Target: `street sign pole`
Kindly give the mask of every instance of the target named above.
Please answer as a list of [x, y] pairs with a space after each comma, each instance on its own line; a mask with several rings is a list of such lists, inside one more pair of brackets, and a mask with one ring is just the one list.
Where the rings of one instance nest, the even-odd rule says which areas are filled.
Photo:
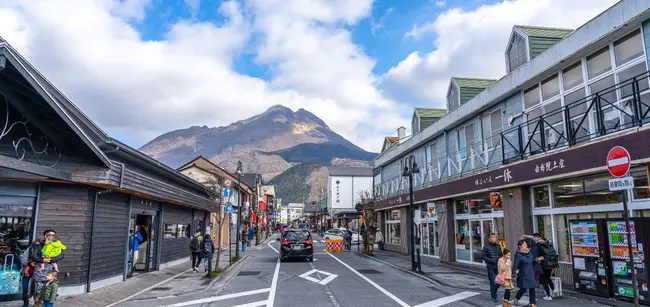
[[617, 178], [613, 179], [610, 179], [609, 188], [612, 191], [621, 190], [623, 205], [623, 215], [625, 223], [628, 252], [629, 270], [632, 280], [632, 285], [634, 304], [635, 307], [639, 307], [639, 296], [637, 282], [636, 266], [634, 260], [632, 237], [632, 231], [630, 223], [629, 210], [627, 202], [627, 194], [630, 189], [634, 187], [634, 183], [633, 178], [624, 178], [628, 173], [631, 166], [631, 158], [629, 153], [623, 146], [615, 146], [608, 152], [606, 159], [606, 165], [610, 174]]

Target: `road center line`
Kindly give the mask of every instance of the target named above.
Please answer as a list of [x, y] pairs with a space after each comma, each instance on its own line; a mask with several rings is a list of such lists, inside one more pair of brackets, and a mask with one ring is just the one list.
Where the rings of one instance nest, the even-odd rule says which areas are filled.
[[374, 282], [345, 263], [330, 253], [328, 253], [329, 255], [343, 265], [377, 289], [392, 299], [400, 305], [404, 307], [410, 307], [408, 304], [403, 301]]
[[265, 288], [261, 289], [248, 291], [230, 294], [214, 297], [210, 297], [181, 303], [166, 305], [166, 307], [176, 307], [187, 306], [191, 305], [211, 302], [230, 299], [245, 296], [263, 293], [271, 291], [271, 288]]
[[266, 305], [268, 307], [273, 307], [277, 286], [279, 274], [280, 267], [281, 261], [280, 263], [280, 258], [278, 258], [275, 269], [269, 295]]
[[453, 295], [441, 298], [425, 303], [415, 306], [416, 307], [437, 307], [445, 305], [453, 302], [462, 300], [479, 294], [474, 292], [465, 291], [465, 292], [458, 293]]

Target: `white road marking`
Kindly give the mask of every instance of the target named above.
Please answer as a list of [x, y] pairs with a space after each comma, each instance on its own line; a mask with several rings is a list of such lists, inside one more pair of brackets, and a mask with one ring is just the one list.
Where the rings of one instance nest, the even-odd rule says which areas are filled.
[[628, 157], [622, 157], [620, 158], [619, 158], [608, 161], [608, 165], [609, 167], [616, 166], [629, 163], [629, 161]]
[[280, 258], [278, 258], [276, 265], [272, 282], [271, 287], [271, 291], [270, 291], [266, 306], [269, 307], [273, 307], [277, 286], [279, 274], [280, 267], [281, 261], [280, 263]]
[[406, 303], [371, 280], [348, 265], [330, 253], [328, 253], [330, 256], [346, 267], [360, 277], [366, 281], [380, 291], [392, 299], [396, 302], [401, 306], [406, 307], [411, 307]]
[[219, 296], [206, 298], [169, 305], [165, 307], [177, 307], [186, 306], [211, 302], [230, 299], [245, 296], [263, 293], [268, 292], [272, 290], [271, 288], [266, 288], [262, 289], [248, 291], [230, 294]]
[[121, 300], [118, 301], [108, 305], [105, 307], [111, 307], [119, 304], [148, 291], [165, 283], [166, 283], [191, 270], [192, 269], [187, 269], [189, 270], [184, 271], [169, 278], [156, 284], [146, 288], [132, 295], [126, 297]]
[[233, 306], [234, 307], [254, 307], [263, 306], [267, 304], [267, 301], [265, 300], [261, 301], [255, 302], [250, 303]]
[[458, 293], [453, 295], [441, 298], [431, 301], [415, 306], [416, 307], [437, 307], [445, 305], [450, 303], [468, 298], [479, 294], [479, 293], [472, 292], [466, 291], [464, 292]]
[[268, 242], [267, 245], [277, 253], [279, 253], [277, 249], [276, 249], [272, 246], [271, 245], [272, 242]]
[[[298, 276], [300, 277], [313, 282], [318, 283], [322, 285], [325, 285], [330, 282], [337, 277], [338, 277], [338, 275], [327, 272], [314, 269], [311, 269], [313, 270], [304, 273]], [[325, 278], [319, 281], [319, 280], [308, 275], [311, 275], [315, 273], [318, 273], [329, 276]]]

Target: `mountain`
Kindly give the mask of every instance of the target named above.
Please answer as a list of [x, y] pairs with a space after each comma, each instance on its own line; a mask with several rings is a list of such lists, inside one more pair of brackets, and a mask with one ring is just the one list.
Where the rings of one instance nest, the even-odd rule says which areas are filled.
[[[325, 183], [327, 175], [325, 165], [368, 166], [377, 154], [368, 152], [350, 142], [335, 132], [322, 120], [307, 110], [301, 109], [295, 111], [280, 105], [275, 105], [258, 115], [221, 127], [194, 126], [169, 132], [157, 137], [140, 148], [141, 151], [170, 166], [175, 168], [201, 155], [231, 171], [235, 170], [237, 161], [242, 161], [244, 172], [262, 174], [265, 182], [269, 181], [279, 186], [276, 190], [279, 197], [286, 199], [313, 201], [320, 199], [320, 190]], [[296, 187], [302, 183], [308, 183], [306, 187]]]

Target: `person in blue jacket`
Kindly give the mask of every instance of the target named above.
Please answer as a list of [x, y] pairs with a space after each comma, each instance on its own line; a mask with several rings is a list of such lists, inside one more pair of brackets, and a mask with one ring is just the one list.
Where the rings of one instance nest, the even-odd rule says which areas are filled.
[[137, 262], [139, 251], [139, 246], [143, 239], [142, 235], [139, 231], [139, 229], [137, 225], [135, 229], [135, 235], [133, 230], [130, 230], [129, 243], [129, 252], [132, 256], [132, 271], [135, 267], [135, 263]]
[[249, 245], [252, 244], [253, 241], [255, 237], [255, 229], [253, 227], [249, 227], [248, 236], [249, 241]]

